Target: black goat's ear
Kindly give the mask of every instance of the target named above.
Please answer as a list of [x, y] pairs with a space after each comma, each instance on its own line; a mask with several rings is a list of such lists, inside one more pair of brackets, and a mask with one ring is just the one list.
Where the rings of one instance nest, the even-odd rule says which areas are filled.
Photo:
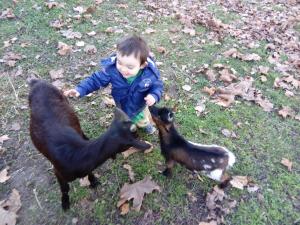
[[115, 120], [124, 121], [130, 121], [129, 117], [119, 108], [118, 107], [115, 109], [114, 116]]
[[170, 121], [170, 123], [174, 121], [174, 113], [173, 112], [169, 112], [168, 115], [168, 119], [167, 117], [168, 121], [169, 123]]

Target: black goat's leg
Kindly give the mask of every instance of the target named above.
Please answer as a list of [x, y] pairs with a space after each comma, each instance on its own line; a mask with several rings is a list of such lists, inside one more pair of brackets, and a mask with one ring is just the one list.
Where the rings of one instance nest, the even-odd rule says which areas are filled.
[[99, 182], [92, 172], [88, 174], [88, 179], [90, 183], [90, 186], [91, 188], [95, 188], [99, 183]]
[[162, 173], [163, 175], [169, 178], [170, 178], [172, 174], [171, 170], [173, 167], [175, 163], [175, 161], [171, 159], [167, 159], [166, 161], [166, 165], [167, 167]]
[[62, 194], [61, 201], [62, 207], [64, 211], [68, 210], [70, 207], [69, 197], [68, 193], [70, 188], [69, 189], [69, 185], [68, 182], [64, 181], [55, 171], [55, 174], [58, 180]]

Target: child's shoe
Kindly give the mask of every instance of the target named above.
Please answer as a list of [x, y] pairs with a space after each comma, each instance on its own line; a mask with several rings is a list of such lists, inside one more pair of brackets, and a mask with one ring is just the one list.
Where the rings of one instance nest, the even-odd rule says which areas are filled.
[[149, 124], [144, 128], [146, 133], [149, 134], [153, 134], [156, 130], [156, 128], [151, 124]]

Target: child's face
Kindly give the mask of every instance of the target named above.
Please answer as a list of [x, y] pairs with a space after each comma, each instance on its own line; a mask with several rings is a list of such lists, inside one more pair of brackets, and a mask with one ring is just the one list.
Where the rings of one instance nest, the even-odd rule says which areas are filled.
[[117, 61], [116, 65], [118, 70], [122, 75], [125, 79], [126, 78], [137, 75], [140, 69], [145, 68], [143, 67], [145, 66], [140, 64], [140, 59], [136, 57], [135, 57], [134, 53], [128, 56], [124, 55], [120, 54], [122, 53], [117, 52]]

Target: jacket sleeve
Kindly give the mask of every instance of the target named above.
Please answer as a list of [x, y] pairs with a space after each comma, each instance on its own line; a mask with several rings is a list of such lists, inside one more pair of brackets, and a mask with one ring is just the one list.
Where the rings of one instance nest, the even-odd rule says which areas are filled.
[[102, 71], [98, 71], [94, 73], [89, 77], [80, 82], [80, 83], [76, 88], [76, 90], [80, 93], [80, 97], [82, 97], [89, 94], [90, 93], [99, 89], [102, 87], [106, 87], [110, 82], [111, 76], [107, 73], [106, 72], [104, 68]]
[[149, 95], [150, 93], [155, 99], [155, 101], [156, 103], [160, 101], [163, 91], [163, 83], [160, 79], [156, 79], [153, 83], [149, 91]]

